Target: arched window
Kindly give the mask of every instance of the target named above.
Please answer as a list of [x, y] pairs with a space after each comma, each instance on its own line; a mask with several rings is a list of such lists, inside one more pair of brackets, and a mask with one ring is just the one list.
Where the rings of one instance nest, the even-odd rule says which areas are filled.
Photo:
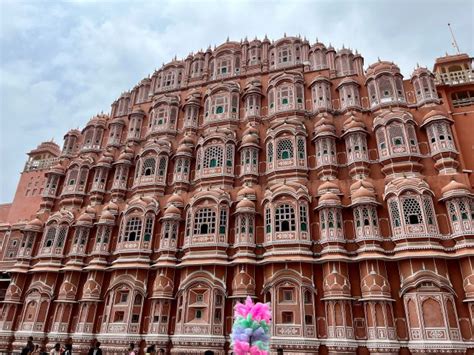
[[196, 235], [215, 234], [216, 218], [216, 213], [213, 209], [207, 208], [202, 208], [196, 212], [194, 218], [194, 229], [193, 234]]
[[140, 239], [141, 234], [142, 230], [142, 222], [141, 218], [137, 217], [130, 217], [127, 221], [125, 227], [123, 235], [123, 240], [124, 242], [133, 241], [139, 241]]
[[152, 157], [145, 159], [142, 165], [142, 169], [141, 174], [143, 176], [148, 176], [155, 175], [156, 160]]
[[291, 159], [293, 158], [293, 144], [292, 140], [288, 139], [282, 139], [278, 141], [277, 146], [277, 155], [278, 159], [282, 160]]
[[211, 146], [205, 148], [204, 157], [204, 161], [203, 166], [204, 168], [208, 168], [221, 167], [223, 164], [223, 148], [220, 146]]
[[423, 223], [423, 218], [420, 205], [418, 200], [413, 198], [405, 198], [402, 203], [405, 222], [408, 225], [414, 225]]
[[288, 204], [281, 204], [276, 208], [275, 213], [275, 231], [277, 232], [296, 231], [295, 214], [294, 208]]

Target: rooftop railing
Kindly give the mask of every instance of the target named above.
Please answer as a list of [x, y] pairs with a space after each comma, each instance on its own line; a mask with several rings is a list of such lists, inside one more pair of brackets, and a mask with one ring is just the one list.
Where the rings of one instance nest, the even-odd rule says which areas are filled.
[[474, 82], [474, 69], [468, 69], [466, 70], [456, 71], [445, 73], [436, 73], [436, 77], [435, 82], [438, 85], [443, 85], [441, 84], [450, 85], [459, 85], [467, 83]]

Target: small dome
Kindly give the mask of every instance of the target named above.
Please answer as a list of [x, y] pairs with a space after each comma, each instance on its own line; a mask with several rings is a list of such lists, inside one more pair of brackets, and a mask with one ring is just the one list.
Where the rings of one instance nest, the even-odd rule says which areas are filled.
[[237, 199], [239, 199], [239, 200], [245, 197], [249, 198], [251, 196], [255, 196], [256, 194], [255, 190], [251, 187], [244, 185], [239, 191], [237, 194]]
[[396, 73], [400, 73], [400, 70], [398, 66], [392, 62], [384, 61], [379, 61], [369, 66], [366, 73], [367, 76], [371, 76], [377, 74], [381, 72], [391, 72], [392, 74]]
[[247, 134], [243, 136], [242, 141], [242, 145], [258, 145], [259, 143], [259, 139], [258, 135], [254, 134]]
[[140, 108], [139, 107], [135, 107], [132, 111], [132, 115], [140, 115], [145, 116], [145, 112]]
[[181, 154], [192, 155], [193, 151], [193, 149], [188, 145], [182, 144], [177, 148], [176, 152], [177, 154]]
[[433, 75], [427, 68], [423, 67], [417, 67], [413, 72], [411, 76], [414, 77], [425, 75], [426, 75], [430, 76]]
[[352, 131], [365, 131], [366, 133], [367, 129], [366, 126], [362, 119], [356, 116], [352, 115], [351, 115], [344, 121], [343, 125], [343, 129], [344, 133], [346, 133]]
[[321, 136], [325, 136], [329, 135], [334, 136], [336, 135], [336, 128], [334, 124], [334, 120], [332, 116], [325, 114], [323, 114], [321, 119], [315, 123], [313, 133], [315, 138]]
[[441, 191], [443, 198], [453, 197], [458, 196], [465, 196], [469, 194], [471, 194], [471, 192], [468, 186], [453, 179], [448, 183], [448, 184], [441, 189]]
[[250, 275], [243, 270], [241, 270], [234, 278], [232, 284], [232, 294], [235, 296], [239, 296], [243, 297], [250, 296], [254, 296], [256, 288], [255, 281]]
[[237, 203], [236, 209], [237, 211], [241, 211], [248, 210], [255, 211], [255, 203], [247, 198], [248, 197], [245, 197]]
[[118, 213], [119, 208], [117, 204], [115, 202], [111, 201], [109, 201], [109, 202], [106, 206], [105, 204], [104, 210], [107, 210], [114, 214]]
[[179, 194], [175, 193], [168, 198], [167, 205], [174, 205], [174, 206], [182, 208], [184, 205], [184, 201], [182, 197]]
[[88, 226], [92, 226], [93, 220], [92, 216], [89, 213], [85, 212], [78, 217], [76, 224], [81, 225]]
[[79, 137], [81, 133], [80, 132], [78, 129], [72, 129], [70, 130], [66, 133], [64, 137], [68, 136], [72, 136]]
[[167, 207], [164, 213], [165, 218], [166, 217], [178, 215], [179, 216], [181, 215], [181, 211], [176, 207], [173, 205], [169, 205], [171, 206]]
[[65, 168], [58, 162], [57, 164], [53, 166], [49, 169], [48, 173], [58, 174], [59, 175], [63, 175], [65, 172]]
[[432, 110], [429, 112], [423, 117], [422, 122], [422, 126], [425, 125], [430, 122], [438, 120], [446, 120], [453, 121], [447, 116], [449, 115], [445, 112], [437, 110]]
[[100, 223], [113, 223], [115, 222], [115, 218], [113, 214], [108, 210], [106, 210], [104, 209], [100, 217], [99, 222]]
[[341, 192], [338, 185], [335, 180], [328, 180], [321, 184], [318, 189], [318, 194], [323, 194], [327, 192], [331, 192], [336, 194]]
[[339, 206], [341, 203], [340, 197], [331, 192], [326, 192], [326, 193], [322, 195], [319, 199], [318, 207], [331, 206]]
[[38, 232], [41, 231], [42, 227], [43, 227], [43, 223], [39, 218], [35, 217], [35, 218], [28, 222], [24, 229], [28, 231]]
[[355, 190], [351, 190], [351, 199], [353, 204], [362, 203], [372, 202], [376, 202], [375, 193], [371, 190], [370, 190], [363, 186], [360, 186], [359, 188]]
[[365, 179], [364, 180], [360, 179], [362, 180], [358, 180], [351, 185], [350, 188], [351, 194], [355, 191], [363, 187], [368, 190], [373, 191], [375, 191], [375, 189], [371, 182]]

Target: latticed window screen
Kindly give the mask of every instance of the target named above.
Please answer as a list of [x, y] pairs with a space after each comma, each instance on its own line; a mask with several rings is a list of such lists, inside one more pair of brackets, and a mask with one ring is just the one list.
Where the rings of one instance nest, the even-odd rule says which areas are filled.
[[324, 230], [326, 227], [326, 212], [325, 210], [321, 210], [319, 214], [320, 218], [320, 222], [321, 230]]
[[76, 182], [78, 174], [78, 169], [72, 169], [69, 174], [68, 185], [74, 185]]
[[305, 142], [303, 138], [298, 138], [298, 155], [299, 159], [305, 159]]
[[267, 158], [268, 162], [272, 162], [273, 160], [273, 143], [270, 142], [267, 147]]
[[68, 229], [68, 227], [66, 226], [61, 226], [58, 231], [56, 239], [56, 247], [62, 247], [64, 244]]
[[138, 217], [131, 217], [127, 220], [126, 225], [124, 230], [123, 239], [125, 242], [130, 241], [138, 241], [140, 238], [142, 227], [142, 220]]
[[270, 233], [271, 231], [271, 212], [269, 208], [268, 207], [265, 211], [265, 217], [266, 229], [266, 233]]
[[194, 220], [194, 229], [193, 234], [196, 235], [215, 234], [216, 216], [216, 212], [209, 208], [202, 208], [195, 213]]
[[354, 210], [354, 218], [356, 222], [356, 227], [360, 227], [361, 225], [360, 212], [360, 208], [356, 207]]
[[97, 241], [98, 245], [100, 243], [107, 244], [110, 238], [111, 230], [111, 228], [107, 226], [103, 226], [98, 232], [98, 236]]
[[423, 223], [423, 218], [421, 208], [418, 199], [414, 198], [406, 198], [402, 200], [402, 205], [403, 211], [405, 224], [409, 225], [413, 225]]
[[408, 137], [410, 144], [410, 145], [415, 146], [417, 145], [416, 133], [414, 128], [413, 125], [409, 124], [407, 128], [408, 133]]
[[378, 225], [378, 221], [377, 212], [375, 207], [371, 207], [371, 213], [372, 223], [375, 227], [376, 226]]
[[190, 237], [191, 227], [191, 212], [192, 211], [188, 210], [186, 218], [186, 236]]
[[448, 211], [450, 215], [451, 221], [455, 222], [458, 221], [458, 218], [456, 209], [454, 203], [451, 201], [449, 201], [448, 204]]
[[226, 230], [227, 218], [227, 210], [224, 208], [222, 208], [220, 212], [220, 216], [219, 231], [220, 234], [225, 234]]
[[328, 228], [334, 228], [334, 216], [333, 211], [329, 210], [331, 211], [328, 211], [327, 219], [328, 223]]
[[173, 223], [171, 230], [171, 239], [176, 239], [177, 235], [177, 227], [178, 227], [177, 223]]
[[147, 217], [145, 221], [144, 236], [144, 241], [150, 241], [153, 229], [153, 219], [150, 215], [149, 217]]
[[182, 169], [183, 160], [181, 159], [177, 159], [175, 167], [175, 171], [176, 173], [180, 173]]
[[159, 176], [164, 176], [165, 174], [166, 169], [167, 161], [166, 157], [161, 157], [159, 163], [159, 168], [158, 172]]
[[278, 141], [277, 146], [277, 155], [278, 159], [284, 159], [282, 160], [288, 159], [292, 159], [293, 157], [293, 142], [289, 139], [282, 139]]
[[388, 130], [390, 138], [391, 143], [396, 146], [402, 145], [404, 144], [404, 140], [403, 136], [404, 136], [403, 132], [403, 128], [401, 125], [397, 124], [391, 124], [388, 128]]
[[293, 88], [285, 85], [285, 86], [280, 87], [278, 90], [278, 101], [280, 105], [287, 105], [293, 103]]
[[377, 130], [376, 136], [378, 144], [378, 145], [380, 148], [381, 149], [386, 149], [386, 144], [384, 131], [383, 133], [382, 129], [378, 129], [380, 130]]
[[459, 208], [462, 220], [468, 220], [468, 215], [469, 215], [466, 203], [464, 199], [460, 199], [459, 202]]
[[246, 231], [246, 223], [247, 221], [245, 216], [241, 216], [239, 217], [240, 225], [240, 233], [245, 233]]
[[44, 243], [44, 247], [51, 247], [54, 241], [54, 240], [56, 233], [56, 227], [54, 226], [50, 226], [47, 230], [45, 239]]
[[218, 167], [222, 166], [223, 160], [223, 148], [220, 146], [211, 146], [206, 148], [204, 155], [204, 159], [203, 166], [205, 168], [209, 168]]
[[233, 146], [229, 144], [226, 147], [226, 166], [231, 167], [232, 167], [233, 163]]
[[282, 204], [276, 208], [275, 213], [275, 231], [278, 232], [291, 231], [295, 231], [295, 213], [294, 209], [291, 205], [287, 204]]
[[393, 200], [392, 199], [389, 203], [390, 214], [391, 214], [392, 219], [392, 223], [394, 227], [399, 227], [401, 226], [401, 222], [400, 213], [397, 201]]
[[367, 207], [365, 207], [362, 209], [363, 221], [363, 225], [365, 226], [369, 226], [370, 224], [369, 216], [369, 212]]
[[299, 211], [300, 213], [300, 225], [301, 231], [306, 232], [308, 229], [307, 213], [307, 209], [305, 205], [300, 205]]
[[278, 50], [278, 63], [283, 64], [281, 63], [286, 63], [291, 62], [292, 58], [292, 56], [291, 49], [288, 47], [284, 47]]
[[186, 173], [188, 172], [189, 168], [189, 159], [185, 159], [184, 161], [183, 168], [183, 172]]
[[145, 159], [142, 166], [141, 175], [144, 176], [150, 176], [155, 174], [156, 161], [155, 158], [150, 157], [150, 158]]
[[435, 216], [432, 204], [432, 201], [430, 196], [424, 195], [423, 198], [423, 206], [425, 214], [426, 214], [427, 222], [430, 225], [434, 225], [435, 223]]

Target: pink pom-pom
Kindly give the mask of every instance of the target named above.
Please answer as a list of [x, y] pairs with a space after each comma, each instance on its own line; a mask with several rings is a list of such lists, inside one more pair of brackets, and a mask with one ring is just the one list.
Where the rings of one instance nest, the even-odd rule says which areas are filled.
[[251, 346], [249, 350], [249, 354], [252, 355], [268, 355], [268, 352], [264, 350], [259, 349], [257, 346]]
[[271, 312], [268, 304], [258, 303], [254, 305], [250, 311], [250, 313], [252, 317], [255, 321], [259, 322], [263, 320], [268, 323], [271, 319]]
[[246, 355], [249, 353], [250, 349], [250, 345], [248, 342], [242, 341], [235, 341], [233, 345], [234, 354], [237, 355]]
[[240, 302], [235, 305], [235, 315], [236, 317], [240, 316], [244, 318], [248, 317], [247, 316], [251, 311], [254, 306], [254, 304], [251, 298], [248, 296], [244, 304], [240, 303]]

